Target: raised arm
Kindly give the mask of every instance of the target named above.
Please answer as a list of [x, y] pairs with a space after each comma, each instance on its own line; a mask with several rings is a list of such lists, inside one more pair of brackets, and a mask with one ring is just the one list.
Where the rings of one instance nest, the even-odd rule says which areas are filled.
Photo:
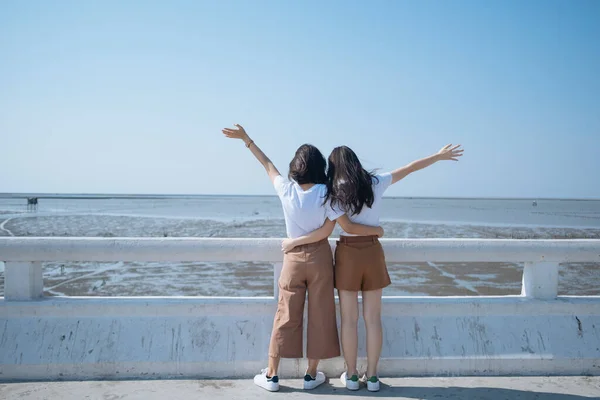
[[463, 151], [458, 144], [453, 147], [451, 143], [443, 148], [437, 153], [427, 157], [411, 162], [405, 166], [392, 171], [392, 184], [396, 183], [410, 174], [417, 171], [432, 165], [438, 161], [447, 160], [458, 161], [458, 158], [462, 156]]
[[[313, 231], [306, 235], [293, 239], [285, 239], [282, 243], [282, 251], [287, 252], [298, 246], [311, 243], [317, 242], [330, 236], [335, 226], [335, 221], [331, 221], [330, 219], [326, 219], [324, 225], [320, 228]], [[346, 215], [343, 215], [336, 220], [344, 230], [345, 232], [358, 235], [370, 236], [371, 235], [382, 237], [384, 233], [383, 228], [364, 225], [351, 222]]]
[[254, 142], [249, 136], [241, 125], [235, 124], [236, 129], [226, 128], [223, 129], [222, 132], [226, 137], [236, 139], [241, 139], [260, 163], [262, 164], [272, 182], [273, 182], [276, 177], [280, 175], [279, 171], [277, 169], [272, 162], [262, 151]]

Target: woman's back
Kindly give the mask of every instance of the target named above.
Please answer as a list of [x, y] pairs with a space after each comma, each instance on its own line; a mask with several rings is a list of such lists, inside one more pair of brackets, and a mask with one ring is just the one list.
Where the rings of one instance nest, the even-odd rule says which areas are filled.
[[[368, 208], [367, 204], [364, 204], [361, 210], [358, 214], [352, 215], [348, 212], [348, 217], [352, 222], [371, 226], [380, 226], [380, 220], [382, 197], [386, 189], [391, 185], [392, 181], [391, 173], [377, 174], [372, 179], [372, 185], [374, 198], [372, 206]], [[346, 236], [355, 236], [353, 235], [342, 230], [342, 234]]]
[[305, 191], [299, 184], [280, 175], [275, 178], [273, 183], [277, 193], [281, 201], [285, 219], [287, 235], [290, 238], [296, 238], [307, 234], [321, 227], [327, 218], [334, 220], [344, 213], [342, 212], [334, 212], [324, 201], [326, 193], [326, 185], [322, 184], [315, 184]]

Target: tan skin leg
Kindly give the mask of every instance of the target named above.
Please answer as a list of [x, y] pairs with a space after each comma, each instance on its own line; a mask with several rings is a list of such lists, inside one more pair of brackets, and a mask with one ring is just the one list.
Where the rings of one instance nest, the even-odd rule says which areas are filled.
[[[267, 376], [272, 377], [278, 375], [278, 368], [280, 361], [280, 357], [269, 357]], [[315, 359], [309, 359], [308, 364], [307, 373], [314, 377], [316, 377], [318, 365], [321, 360]]]
[[318, 365], [320, 361], [319, 359], [308, 359], [308, 364], [307, 373], [311, 375], [312, 377], [316, 377]]
[[367, 291], [362, 293], [363, 305], [363, 315], [365, 323], [367, 338], [367, 359], [368, 363], [367, 370], [367, 378], [377, 375], [377, 369], [382, 347], [382, 328], [381, 319], [382, 289], [377, 290]]
[[267, 376], [272, 377], [278, 375], [278, 368], [280, 360], [280, 357], [269, 357]]
[[338, 290], [341, 314], [341, 339], [343, 355], [346, 363], [347, 371], [348, 376], [358, 375], [357, 368], [358, 327], [358, 292], [347, 291], [343, 290]]

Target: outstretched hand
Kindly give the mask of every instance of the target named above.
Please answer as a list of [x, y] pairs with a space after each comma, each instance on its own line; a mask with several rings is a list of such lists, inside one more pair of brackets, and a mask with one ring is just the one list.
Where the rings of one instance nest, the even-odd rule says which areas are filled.
[[464, 151], [461, 147], [461, 145], [457, 145], [453, 146], [452, 144], [448, 144], [440, 150], [437, 154], [439, 160], [447, 160], [458, 161], [458, 158], [462, 156]]
[[238, 124], [234, 124], [235, 128], [237, 129], [227, 128], [222, 129], [222, 132], [226, 137], [236, 139], [241, 139], [245, 141], [248, 139], [248, 135], [245, 130], [242, 126]]

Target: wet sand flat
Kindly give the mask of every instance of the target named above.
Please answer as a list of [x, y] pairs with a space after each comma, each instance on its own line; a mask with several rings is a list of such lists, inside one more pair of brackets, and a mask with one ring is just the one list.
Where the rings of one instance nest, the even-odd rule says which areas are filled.
[[[46, 295], [90, 296], [273, 296], [273, 267], [269, 264], [248, 262], [242, 263], [215, 263], [207, 262], [185, 263], [119, 263], [68, 262], [64, 263], [47, 263], [43, 265]], [[150, 237], [282, 237], [286, 234], [283, 219], [260, 219], [237, 221], [223, 221], [187, 218], [162, 218], [116, 215], [13, 215], [0, 219], [3, 229], [0, 234], [17, 236]], [[520, 294], [523, 265], [503, 262], [471, 263], [440, 263], [423, 262], [407, 264], [388, 264], [392, 285], [384, 290], [384, 295], [428, 295], [439, 296]], [[506, 238], [529, 239], [600, 238], [600, 228], [524, 227], [438, 224], [399, 222], [383, 222], [387, 237], [409, 238]], [[600, 295], [600, 264], [579, 263], [560, 266], [559, 295]], [[0, 295], [4, 290], [4, 268], [0, 262]]]

